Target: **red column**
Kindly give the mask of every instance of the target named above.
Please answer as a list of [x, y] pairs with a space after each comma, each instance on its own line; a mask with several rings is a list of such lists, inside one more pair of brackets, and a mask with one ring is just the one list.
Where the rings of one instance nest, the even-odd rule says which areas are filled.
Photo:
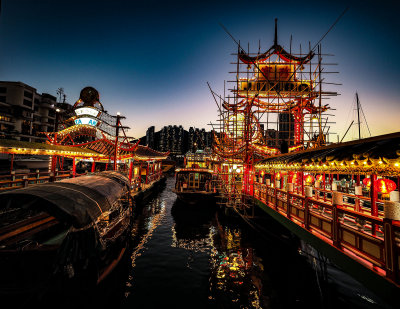
[[[377, 199], [378, 195], [376, 184], [377, 176], [376, 174], [372, 174], [371, 177], [370, 195], [371, 199], [371, 215], [377, 217], [378, 215]], [[375, 235], [376, 235], [376, 225], [374, 224], [372, 224], [372, 234]]]
[[130, 162], [129, 173], [129, 179], [131, 183], [132, 180], [132, 175], [133, 165], [133, 161]]
[[77, 176], [76, 175], [76, 159], [74, 156], [73, 160], [73, 164], [72, 169], [73, 177]]
[[324, 171], [323, 176], [323, 187], [324, 193], [323, 192], [324, 199], [324, 203], [326, 200], [326, 191], [325, 193], [326, 187], [326, 174]]
[[146, 170], [146, 179], [145, 183], [148, 184], [148, 178], [149, 168], [149, 164], [150, 163], [146, 162], [147, 163]]
[[92, 162], [91, 171], [92, 173], [95, 172], [95, 161]]

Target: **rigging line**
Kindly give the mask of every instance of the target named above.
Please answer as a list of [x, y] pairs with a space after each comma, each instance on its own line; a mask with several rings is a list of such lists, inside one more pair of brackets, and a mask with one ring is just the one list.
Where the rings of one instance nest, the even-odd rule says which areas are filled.
[[366, 118], [361, 104], [360, 103], [360, 108], [364, 118], [368, 131], [370, 135], [371, 137], [372, 135], [368, 125], [367, 120]]
[[331, 26], [328, 30], [315, 45], [312, 49], [312, 52], [318, 45], [332, 29], [341, 18], [346, 12], [349, 8], [350, 7], [346, 7], [345, 9], [339, 16], [336, 20]]
[[208, 82], [207, 83], [207, 84], [211, 93], [212, 94], [216, 104], [220, 112], [221, 114], [222, 112], [220, 106], [219, 106], [217, 101], [214, 95], [214, 93], [210, 86]]
[[354, 121], [355, 120], [353, 120], [345, 133], [340, 142], [341, 143], [348, 132], [351, 126], [353, 125]]

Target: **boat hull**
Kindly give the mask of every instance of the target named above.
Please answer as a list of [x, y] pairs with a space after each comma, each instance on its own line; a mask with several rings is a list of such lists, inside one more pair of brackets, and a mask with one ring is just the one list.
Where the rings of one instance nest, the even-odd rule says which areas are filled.
[[172, 191], [177, 195], [178, 201], [182, 202], [186, 204], [190, 204], [190, 205], [207, 203], [211, 204], [216, 202], [216, 199], [217, 193], [213, 192], [199, 191], [186, 191], [180, 192], [176, 190]]

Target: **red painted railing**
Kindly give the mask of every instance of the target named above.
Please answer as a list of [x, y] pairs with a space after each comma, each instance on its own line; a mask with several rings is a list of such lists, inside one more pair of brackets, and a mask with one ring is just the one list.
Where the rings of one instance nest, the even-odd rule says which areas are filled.
[[[261, 202], [321, 239], [335, 247], [354, 259], [384, 276], [393, 282], [400, 285], [400, 270], [399, 266], [400, 252], [400, 221], [395, 221], [383, 218], [383, 214], [380, 210], [377, 216], [372, 216], [370, 208], [360, 205], [371, 199], [365, 197], [344, 193], [345, 201], [342, 206], [332, 205], [331, 196], [331, 191], [322, 189], [314, 189], [314, 194], [312, 198], [306, 197], [301, 194], [301, 189], [295, 188], [294, 192], [289, 192], [259, 183], [254, 183], [254, 197]], [[345, 200], [353, 199], [354, 203]], [[384, 203], [380, 199], [377, 203]]]

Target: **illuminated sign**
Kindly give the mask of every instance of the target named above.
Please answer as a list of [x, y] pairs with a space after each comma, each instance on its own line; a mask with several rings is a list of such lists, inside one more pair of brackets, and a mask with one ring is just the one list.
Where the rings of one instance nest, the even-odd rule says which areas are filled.
[[75, 125], [87, 125], [96, 126], [98, 124], [98, 120], [91, 118], [87, 117], [83, 117], [81, 118], [75, 119]]
[[95, 117], [98, 117], [99, 113], [99, 111], [97, 109], [88, 107], [81, 107], [83, 108], [79, 108], [75, 109], [75, 112], [77, 116], [88, 115]]

